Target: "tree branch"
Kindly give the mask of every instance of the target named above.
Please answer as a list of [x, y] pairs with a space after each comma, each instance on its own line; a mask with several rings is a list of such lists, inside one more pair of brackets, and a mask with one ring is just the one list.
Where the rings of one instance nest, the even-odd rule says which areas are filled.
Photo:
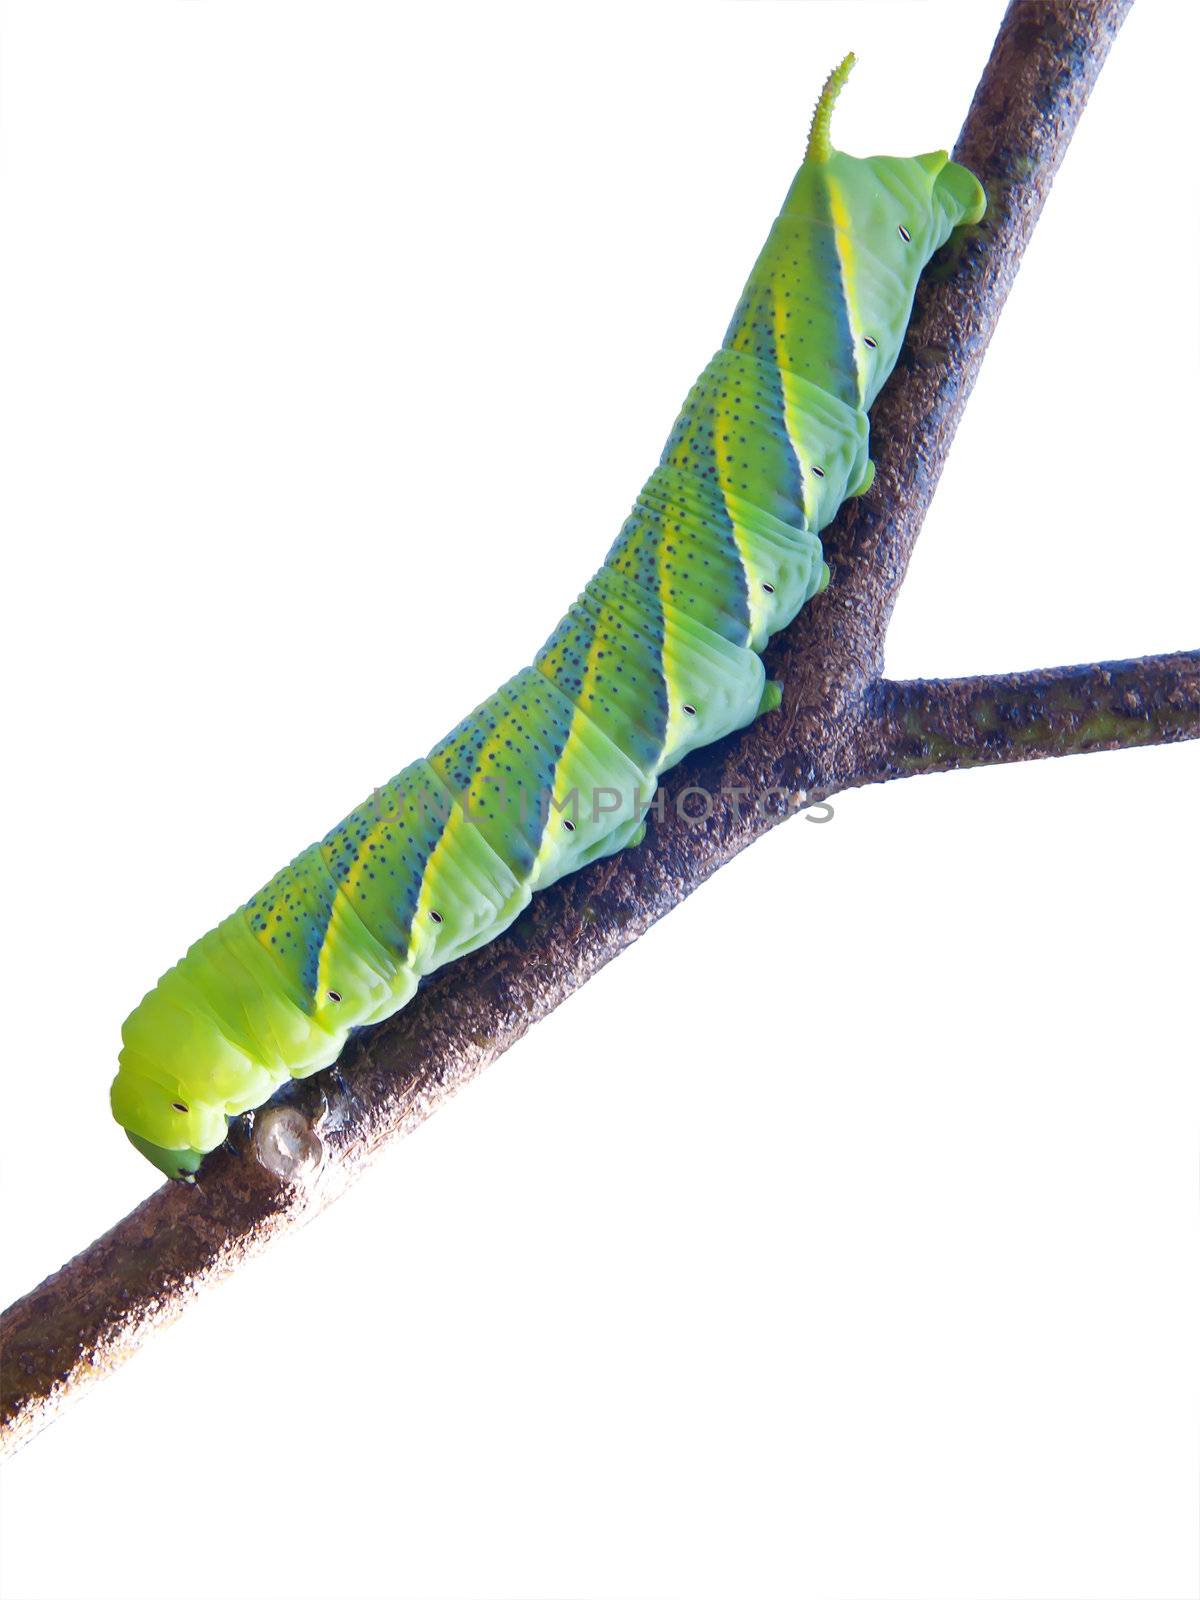
[[[784, 708], [677, 768], [663, 785], [664, 806], [645, 843], [556, 884], [499, 940], [445, 970], [402, 1012], [354, 1039], [337, 1071], [300, 1083], [206, 1163], [197, 1186], [167, 1185], [3, 1317], [3, 1433], [9, 1448], [43, 1427], [63, 1401], [122, 1360], [153, 1327], [177, 1317], [202, 1286], [338, 1195], [381, 1146], [409, 1131], [732, 856], [794, 809], [796, 792], [827, 793], [863, 781], [864, 728], [878, 726], [877, 684], [888, 617], [968, 393], [1055, 172], [1130, 0], [1015, 0], [1006, 17], [954, 153], [981, 177], [990, 195], [990, 213], [923, 281], [902, 360], [872, 416], [877, 488], [844, 510], [826, 540], [834, 582], [769, 651], [768, 668], [784, 685]], [[702, 826], [688, 821], [680, 806], [698, 788], [717, 798]]]
[[1185, 651], [1161, 656], [1007, 675], [906, 682], [880, 681], [870, 699], [875, 716], [865, 724], [860, 756], [862, 782], [1100, 750], [1125, 749], [1200, 737], [1200, 651]]

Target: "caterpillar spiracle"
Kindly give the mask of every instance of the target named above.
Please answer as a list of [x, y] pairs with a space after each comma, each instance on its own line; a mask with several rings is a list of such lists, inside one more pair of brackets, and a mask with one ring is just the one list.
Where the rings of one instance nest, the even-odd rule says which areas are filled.
[[592, 861], [639, 842], [658, 777], [694, 749], [726, 736], [778, 702], [759, 652], [829, 580], [819, 536], [844, 500], [871, 487], [868, 411], [896, 362], [922, 268], [958, 225], [981, 219], [986, 197], [976, 177], [941, 151], [913, 157], [851, 158], [830, 145], [830, 112], [855, 60], [849, 55], [828, 78], [815, 110], [805, 156], [740, 299], [722, 344], [689, 393], [661, 456], [603, 563], [532, 660], [429, 751], [402, 771], [187, 951], [126, 1019], [111, 1109], [135, 1146], [170, 1177], [191, 1178], [205, 1154], [225, 1141], [229, 1119], [263, 1104], [282, 1084], [333, 1064], [352, 1029], [381, 1021], [410, 1000], [422, 977], [499, 935], [541, 889]]

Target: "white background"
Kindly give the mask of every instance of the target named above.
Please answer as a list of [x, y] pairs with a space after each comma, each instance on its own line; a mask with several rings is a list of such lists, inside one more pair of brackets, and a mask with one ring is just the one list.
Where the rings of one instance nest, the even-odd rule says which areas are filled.
[[[4, 1469], [3, 1590], [7, 1597], [593, 1596], [1172, 1597], [1197, 1593], [1200, 1525], [1195, 749], [1176, 747], [937, 778], [841, 797], [829, 826], [796, 821], [754, 847], [573, 999], [330, 1212], [216, 1291]], [[132, 1207], [156, 1182], [108, 1118], [120, 1019], [188, 943], [525, 660], [603, 554], [694, 376], [714, 348], [798, 159], [820, 80], [849, 46], [861, 59], [834, 126], [843, 148], [908, 153], [953, 142], [1003, 8], [997, 3], [492, 7], [23, 1], [6, 7], [3, 44], [2, 422], [6, 699], [4, 1301], [18, 1295]], [[897, 677], [1026, 668], [1195, 645], [1198, 562], [1191, 471], [1199, 425], [1194, 7], [1179, 1], [1135, 9], [1067, 159], [963, 425], [894, 622], [887, 663]]]

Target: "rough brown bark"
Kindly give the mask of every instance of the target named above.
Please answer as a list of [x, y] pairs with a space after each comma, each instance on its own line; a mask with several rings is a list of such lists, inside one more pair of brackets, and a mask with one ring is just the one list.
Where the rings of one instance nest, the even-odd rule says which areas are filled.
[[865, 724], [859, 758], [862, 781], [867, 782], [1013, 761], [1173, 742], [1200, 737], [1200, 650], [1010, 675], [907, 682], [881, 681], [870, 697], [876, 720]]
[[[664, 813], [642, 847], [596, 865], [544, 893], [506, 935], [438, 976], [405, 1011], [353, 1042], [339, 1069], [293, 1088], [288, 1105], [272, 1107], [207, 1162], [197, 1186], [168, 1185], [4, 1315], [3, 1434], [9, 1448], [44, 1426], [64, 1400], [124, 1358], [152, 1327], [176, 1317], [203, 1285], [336, 1196], [381, 1145], [410, 1130], [733, 855], [796, 808], [799, 791], [820, 795], [887, 776], [889, 738], [895, 771], [933, 770], [983, 750], [991, 761], [1083, 747], [1056, 674], [961, 685], [881, 685], [885, 627], [962, 409], [1048, 189], [1129, 0], [1017, 0], [1006, 16], [955, 153], [984, 179], [990, 212], [925, 279], [899, 366], [871, 419], [878, 472], [873, 494], [845, 509], [827, 540], [834, 582], [771, 649], [767, 666], [784, 685], [784, 708], [676, 770], [664, 785]], [[1154, 684], [1149, 720], [1113, 711], [1111, 669], [1075, 669], [1075, 691], [1094, 694], [1089, 715], [1109, 714], [1107, 745], [1185, 736], [1195, 679], [1194, 656], [1121, 668], [1130, 686]], [[1008, 705], [1037, 720], [1040, 692], [1052, 690], [1037, 739], [1003, 736], [972, 721], [972, 707]], [[699, 827], [682, 816], [691, 788], [721, 797]]]

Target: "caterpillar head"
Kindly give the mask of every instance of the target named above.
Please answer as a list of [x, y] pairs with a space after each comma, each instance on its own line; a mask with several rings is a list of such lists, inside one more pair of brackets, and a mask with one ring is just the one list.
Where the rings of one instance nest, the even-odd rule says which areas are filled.
[[203, 1102], [189, 1097], [183, 1087], [162, 1082], [149, 1065], [124, 1050], [110, 1096], [114, 1117], [122, 1125], [131, 1143], [168, 1177], [192, 1181], [205, 1153], [225, 1138], [226, 1119]]
[[136, 1148], [169, 1177], [191, 1179], [205, 1154], [225, 1141], [230, 1111], [243, 1108], [236, 1098], [239, 1094], [269, 1095], [272, 1085], [222, 1033], [208, 1009], [200, 1003], [177, 966], [165, 974], [125, 1022], [118, 1071], [111, 1090], [112, 1111]]

